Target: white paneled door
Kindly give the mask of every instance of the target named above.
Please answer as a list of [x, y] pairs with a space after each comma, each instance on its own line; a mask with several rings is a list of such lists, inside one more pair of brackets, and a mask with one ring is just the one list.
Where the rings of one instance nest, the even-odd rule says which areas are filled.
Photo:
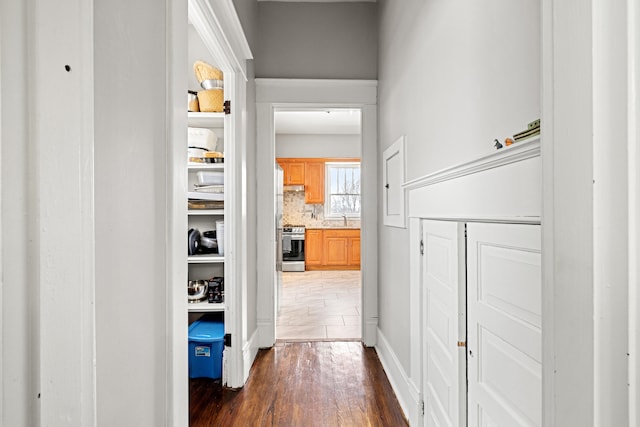
[[465, 373], [465, 349], [458, 344], [465, 339], [464, 299], [464, 224], [453, 222], [424, 220], [422, 240], [424, 246], [423, 269], [423, 328], [423, 362], [424, 426], [457, 426], [465, 424]]
[[469, 426], [537, 426], [542, 424], [541, 397], [541, 244], [540, 225], [489, 224], [469, 223], [467, 230], [467, 305], [468, 327], [467, 348], [468, 370], [468, 410]]

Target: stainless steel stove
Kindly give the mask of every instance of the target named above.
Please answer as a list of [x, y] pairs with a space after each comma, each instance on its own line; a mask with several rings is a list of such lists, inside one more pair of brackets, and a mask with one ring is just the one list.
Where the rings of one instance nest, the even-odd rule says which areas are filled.
[[304, 251], [305, 241], [305, 226], [301, 225], [283, 224], [283, 237], [282, 246], [283, 254], [282, 271], [290, 271], [305, 272], [305, 255]]

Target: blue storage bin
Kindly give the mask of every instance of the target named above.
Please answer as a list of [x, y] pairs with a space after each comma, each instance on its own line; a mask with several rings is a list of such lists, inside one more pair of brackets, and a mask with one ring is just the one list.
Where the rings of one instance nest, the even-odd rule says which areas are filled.
[[220, 321], [202, 319], [192, 323], [189, 327], [188, 337], [189, 343], [189, 378], [195, 378], [206, 377], [214, 379], [218, 379], [222, 377], [222, 357], [224, 346], [224, 323]]

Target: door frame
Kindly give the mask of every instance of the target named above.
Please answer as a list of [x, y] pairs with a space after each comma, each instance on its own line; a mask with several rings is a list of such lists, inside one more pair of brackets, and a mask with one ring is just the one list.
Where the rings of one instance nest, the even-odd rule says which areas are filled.
[[226, 385], [234, 388], [243, 386], [245, 380], [243, 351], [246, 341], [246, 246], [244, 242], [246, 238], [246, 202], [241, 191], [246, 182], [246, 134], [244, 118], [246, 111], [246, 61], [253, 58], [233, 4], [232, 0], [211, 2], [206, 0], [177, 0], [172, 3], [172, 11], [167, 33], [167, 56], [172, 58], [167, 90], [167, 120], [170, 139], [167, 143], [167, 224], [168, 248], [166, 253], [167, 283], [167, 348], [168, 418], [172, 425], [183, 425], [188, 418], [188, 354], [186, 350], [188, 309], [184, 296], [184, 284], [187, 278], [187, 255], [183, 248], [187, 217], [184, 195], [186, 190], [186, 124], [184, 112], [184, 95], [186, 88], [184, 66], [186, 59], [185, 48], [187, 40], [188, 22], [184, 7], [188, 7], [189, 18], [213, 56], [219, 61], [216, 65], [225, 73], [225, 99], [231, 100], [232, 114], [225, 118], [225, 139], [235, 141], [224, 149], [234, 162], [233, 173], [226, 185], [229, 195], [229, 218], [225, 218], [228, 240], [227, 258], [230, 268], [225, 267], [225, 273], [230, 275], [229, 282], [236, 285], [226, 293], [225, 332], [232, 334], [232, 346], [225, 349], [223, 378]]
[[275, 344], [276, 317], [274, 284], [276, 255], [275, 250], [275, 231], [272, 220], [275, 216], [275, 195], [276, 185], [273, 169], [275, 157], [274, 113], [276, 109], [299, 108], [352, 108], [361, 110], [361, 143], [362, 211], [361, 215], [362, 327], [363, 342], [367, 347], [376, 345], [378, 320], [377, 269], [378, 250], [377, 245], [377, 218], [378, 214], [377, 193], [377, 80], [321, 80], [299, 79], [256, 79], [257, 141], [257, 205], [262, 207], [257, 219], [257, 274], [261, 279], [257, 286], [257, 317], [260, 348], [270, 347]]

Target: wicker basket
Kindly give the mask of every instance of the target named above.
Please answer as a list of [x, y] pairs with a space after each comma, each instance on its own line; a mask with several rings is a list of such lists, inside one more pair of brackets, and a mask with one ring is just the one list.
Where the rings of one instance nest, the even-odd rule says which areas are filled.
[[222, 112], [224, 108], [224, 91], [221, 89], [213, 89], [209, 90], [203, 90], [198, 92], [198, 97], [199, 107], [201, 112]]

